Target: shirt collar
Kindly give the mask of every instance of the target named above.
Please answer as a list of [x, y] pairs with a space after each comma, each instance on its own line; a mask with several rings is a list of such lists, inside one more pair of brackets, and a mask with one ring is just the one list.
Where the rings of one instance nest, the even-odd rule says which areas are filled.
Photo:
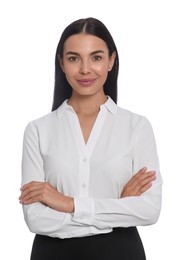
[[[112, 100], [110, 96], [107, 96], [107, 98], [108, 98], [106, 102], [100, 106], [100, 109], [106, 108], [108, 111], [114, 115], [115, 115], [117, 111], [117, 107], [116, 103]], [[56, 111], [56, 112], [59, 118], [60, 116], [64, 111], [68, 110], [74, 112], [74, 110], [72, 106], [68, 105], [67, 101], [69, 100], [67, 98], [59, 107]]]
[[116, 103], [112, 100], [110, 96], [107, 96], [108, 99], [107, 100], [104, 104], [101, 105], [101, 107], [106, 107], [107, 110], [114, 115], [115, 115], [117, 111], [117, 107]]

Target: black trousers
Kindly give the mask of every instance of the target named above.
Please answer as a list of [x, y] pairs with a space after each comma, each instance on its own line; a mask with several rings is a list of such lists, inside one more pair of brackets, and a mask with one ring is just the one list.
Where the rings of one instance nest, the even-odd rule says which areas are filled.
[[76, 259], [85, 260], [144, 260], [146, 259], [144, 250], [141, 239], [138, 232], [136, 227], [132, 227], [128, 228], [116, 228], [110, 233], [91, 236], [79, 238], [71, 238], [65, 239], [53, 238], [46, 236], [36, 235], [34, 240], [31, 255], [31, 260], [72, 260]]

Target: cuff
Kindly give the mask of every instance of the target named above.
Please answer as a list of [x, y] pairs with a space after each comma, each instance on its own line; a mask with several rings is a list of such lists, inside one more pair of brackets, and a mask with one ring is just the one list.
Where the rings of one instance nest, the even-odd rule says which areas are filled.
[[94, 200], [91, 198], [74, 198], [74, 211], [73, 215], [72, 220], [81, 223], [91, 225], [93, 220], [94, 212]]

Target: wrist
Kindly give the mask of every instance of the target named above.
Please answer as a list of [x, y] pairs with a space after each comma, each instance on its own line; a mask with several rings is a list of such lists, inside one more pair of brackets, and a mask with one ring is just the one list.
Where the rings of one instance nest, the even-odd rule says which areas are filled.
[[70, 196], [66, 197], [67, 198], [66, 203], [66, 212], [69, 213], [73, 213], [74, 211], [74, 198], [72, 197], [68, 197]]

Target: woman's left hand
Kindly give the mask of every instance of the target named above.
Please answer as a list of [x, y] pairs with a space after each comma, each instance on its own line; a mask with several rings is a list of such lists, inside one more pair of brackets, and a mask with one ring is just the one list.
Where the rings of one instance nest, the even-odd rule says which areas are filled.
[[141, 168], [128, 182], [123, 188], [121, 195], [121, 198], [132, 196], [139, 196], [149, 189], [151, 188], [153, 180], [154, 182], [156, 178], [156, 172], [154, 171], [147, 171], [147, 168], [145, 167], [143, 168]]
[[20, 203], [23, 204], [28, 205], [37, 202], [41, 202], [58, 211], [72, 213], [74, 210], [74, 202], [72, 197], [66, 196], [57, 191], [50, 183], [46, 182], [41, 182], [33, 181], [27, 184], [26, 184], [20, 189], [22, 193], [20, 197], [19, 198]]

